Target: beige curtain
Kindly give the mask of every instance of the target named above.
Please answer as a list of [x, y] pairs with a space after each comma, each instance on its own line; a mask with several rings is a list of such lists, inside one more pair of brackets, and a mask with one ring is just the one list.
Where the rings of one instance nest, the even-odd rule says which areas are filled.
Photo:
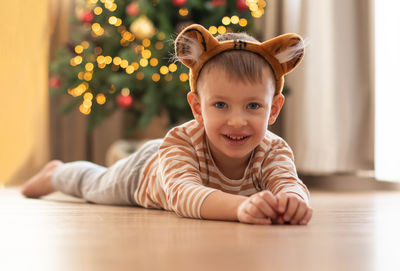
[[299, 172], [309, 174], [347, 173], [365, 169], [373, 169], [373, 57], [372, 53], [373, 35], [373, 19], [371, 15], [372, 0], [285, 0], [283, 1], [271, 1], [269, 6], [278, 5], [281, 19], [272, 21], [275, 27], [268, 26], [271, 19], [267, 19], [267, 29], [270, 33], [274, 29], [280, 32], [297, 32], [306, 38], [308, 45], [303, 63], [294, 73], [289, 75], [287, 79], [287, 84], [292, 91], [286, 98], [284, 114], [284, 136], [295, 152], [296, 162]]
[[0, 9], [0, 57], [2, 64], [0, 68], [0, 80], [1, 84], [0, 99], [0, 123], [1, 127], [0, 138], [0, 185], [20, 183], [40, 168], [49, 159], [47, 71], [49, 36], [48, 0], [34, 1], [23, 1], [19, 0], [3, 2]]

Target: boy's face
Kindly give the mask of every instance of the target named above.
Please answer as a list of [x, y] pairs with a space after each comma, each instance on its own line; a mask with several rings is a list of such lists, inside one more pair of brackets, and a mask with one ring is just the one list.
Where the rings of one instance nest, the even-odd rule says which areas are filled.
[[220, 69], [214, 68], [202, 75], [202, 80], [198, 84], [198, 88], [199, 94], [191, 93], [188, 94], [188, 100], [195, 118], [199, 123], [203, 124], [209, 141], [210, 148], [215, 160], [220, 161], [230, 161], [240, 159], [248, 159], [252, 151], [262, 140], [267, 130], [268, 124], [273, 124], [280, 111], [283, 104], [284, 98], [281, 94], [274, 96], [275, 86], [275, 80], [271, 70], [266, 67], [263, 72], [263, 83], [258, 83], [242, 82], [228, 77], [226, 73]]

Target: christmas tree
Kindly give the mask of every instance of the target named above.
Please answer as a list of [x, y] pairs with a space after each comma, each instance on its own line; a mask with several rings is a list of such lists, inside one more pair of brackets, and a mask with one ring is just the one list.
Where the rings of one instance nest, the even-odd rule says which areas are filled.
[[80, 112], [88, 116], [88, 127], [90, 131], [105, 118], [121, 107], [126, 113], [134, 116], [129, 128], [130, 132], [147, 127], [153, 117], [163, 112], [167, 113], [171, 125], [182, 119], [189, 119], [191, 115], [186, 102], [186, 96], [188, 89], [188, 68], [170, 61], [173, 50], [173, 41], [179, 31], [193, 23], [198, 23], [209, 29], [211, 33], [216, 35], [228, 32], [246, 32], [254, 34], [254, 18], [261, 18], [267, 3], [263, 0], [215, 0], [209, 1], [191, 0], [85, 0], [76, 8], [76, 16], [73, 21], [75, 30], [71, 43], [59, 51], [56, 59], [51, 65], [50, 87], [53, 95], [70, 95], [70, 101], [61, 108], [62, 113], [78, 107]]

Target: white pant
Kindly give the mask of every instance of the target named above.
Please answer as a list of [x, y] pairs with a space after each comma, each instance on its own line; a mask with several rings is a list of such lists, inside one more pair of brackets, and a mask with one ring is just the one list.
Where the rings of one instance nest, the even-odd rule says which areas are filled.
[[91, 202], [95, 203], [115, 205], [138, 205], [134, 199], [134, 194], [137, 188], [139, 178], [143, 167], [152, 156], [157, 154], [162, 139], [156, 139], [145, 143], [142, 147], [128, 157], [120, 160], [110, 167], [106, 168], [90, 162], [85, 161], [81, 161], [66, 163], [56, 168], [52, 175], [51, 181], [54, 187], [61, 192], [74, 196], [79, 197]]

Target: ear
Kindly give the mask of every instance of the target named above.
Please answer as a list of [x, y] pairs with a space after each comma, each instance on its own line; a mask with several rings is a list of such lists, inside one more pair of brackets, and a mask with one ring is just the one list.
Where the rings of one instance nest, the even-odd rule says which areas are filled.
[[201, 107], [200, 98], [197, 93], [193, 92], [189, 92], [187, 95], [187, 99], [192, 111], [194, 117], [199, 124], [203, 124], [203, 121]]
[[218, 41], [202, 26], [197, 24], [193, 24], [185, 28], [178, 36], [175, 41], [175, 51], [176, 55], [181, 62], [186, 66], [192, 69], [201, 56], [209, 51], [213, 48], [218, 45]]
[[285, 97], [280, 93], [273, 97], [270, 114], [268, 122], [268, 125], [270, 125], [274, 124], [281, 110], [284, 103]]
[[280, 66], [279, 70], [283, 73], [277, 76], [282, 76], [287, 74], [293, 70], [301, 61], [304, 55], [305, 45], [303, 40], [300, 35], [295, 34], [291, 33], [289, 34], [285, 34], [272, 39], [265, 42], [261, 44], [262, 48], [269, 53], [269, 55], [275, 58], [274, 65]]

